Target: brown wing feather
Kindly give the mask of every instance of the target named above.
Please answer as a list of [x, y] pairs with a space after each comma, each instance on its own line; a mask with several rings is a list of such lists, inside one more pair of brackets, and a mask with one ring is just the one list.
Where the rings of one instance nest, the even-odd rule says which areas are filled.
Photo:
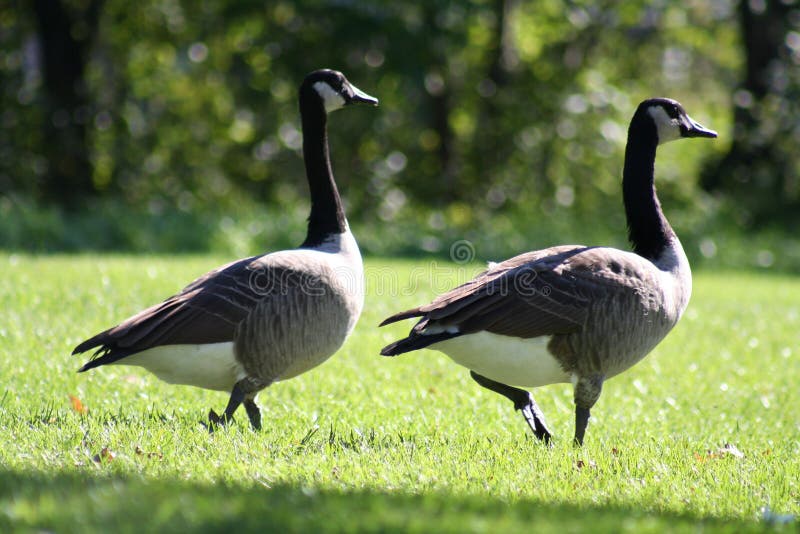
[[387, 318], [378, 325], [383, 326], [409, 318], [427, 316], [434, 320], [440, 317], [434, 310], [447, 308], [447, 315], [451, 316], [474, 301], [483, 298], [480, 289], [494, 280], [501, 277], [513, 269], [548, 256], [586, 247], [567, 245], [525, 253], [506, 260], [480, 273], [473, 279], [435, 298], [431, 303], [397, 313]]
[[398, 314], [394, 318], [421, 316], [422, 320], [414, 327], [411, 337], [419, 336], [426, 328], [437, 327], [464, 334], [482, 331], [523, 338], [578, 332], [587, 322], [592, 304], [616, 294], [638, 290], [639, 278], [636, 273], [642, 270], [649, 272], [646, 261], [632, 254], [600, 247], [560, 246], [519, 255], [494, 266], [470, 281], [436, 298], [429, 304]]
[[587, 247], [563, 246], [523, 254], [505, 261], [480, 274], [474, 279], [440, 296], [429, 304], [418, 308], [419, 312], [431, 321], [448, 326], [457, 326], [460, 332], [469, 333], [482, 330], [520, 337], [532, 337], [559, 332], [571, 332], [581, 327], [586, 319], [586, 301], [576, 289], [571, 278], [555, 271], [571, 257], [587, 250]]
[[282, 284], [291, 283], [298, 276], [288, 268], [272, 267], [268, 269], [259, 269], [258, 257], [240, 260], [210, 272], [191, 283], [179, 293], [158, 304], [144, 310], [119, 324], [83, 342], [74, 349], [73, 354], [80, 353], [96, 348], [95, 358], [84, 366], [82, 370], [113, 362], [127, 356], [156, 346], [176, 344], [201, 344], [233, 341], [236, 327], [266, 295], [280, 290]]

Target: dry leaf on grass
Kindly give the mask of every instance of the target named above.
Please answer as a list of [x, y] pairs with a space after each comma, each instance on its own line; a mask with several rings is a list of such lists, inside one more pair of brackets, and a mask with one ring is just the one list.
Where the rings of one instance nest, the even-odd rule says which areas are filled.
[[144, 456], [149, 459], [163, 459], [163, 453], [159, 452], [145, 452], [141, 447], [137, 445], [134, 451], [137, 456]]
[[580, 470], [586, 467], [593, 469], [596, 468], [596, 463], [592, 460], [585, 461], [580, 459], [575, 462], [575, 467]]
[[92, 458], [94, 462], [100, 464], [112, 461], [116, 457], [116, 453], [112, 451], [105, 446], [100, 452], [100, 453], [96, 455]]
[[730, 443], [725, 443], [721, 448], [715, 451], [709, 450], [706, 451], [705, 455], [698, 453], [693, 454], [698, 462], [702, 463], [708, 460], [719, 459], [730, 457], [741, 459], [745, 456], [736, 446]]
[[88, 413], [88, 409], [77, 396], [69, 395], [69, 399], [70, 399], [73, 410], [80, 414], [84, 415]]

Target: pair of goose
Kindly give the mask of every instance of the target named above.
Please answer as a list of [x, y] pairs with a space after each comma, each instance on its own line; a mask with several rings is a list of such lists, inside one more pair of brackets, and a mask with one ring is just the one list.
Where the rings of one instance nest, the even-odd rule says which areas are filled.
[[[678, 322], [691, 296], [691, 272], [682, 246], [662, 212], [654, 187], [654, 167], [657, 145], [680, 138], [717, 136], [691, 119], [677, 101], [658, 97], [640, 103], [629, 126], [622, 186], [632, 252], [610, 248], [569, 245], [528, 252], [494, 265], [472, 280], [419, 307], [388, 317], [381, 326], [409, 318], [420, 318], [408, 336], [385, 347], [380, 353], [389, 357], [427, 347], [442, 352], [467, 369], [478, 384], [511, 400], [537, 438], [548, 442], [552, 436], [532, 395], [518, 386], [533, 387], [570, 381], [574, 384], [575, 442], [582, 445], [591, 409], [599, 397], [605, 380], [631, 367], [653, 349]], [[330, 164], [326, 125], [329, 112], [355, 104], [378, 105], [378, 100], [358, 90], [339, 71], [321, 70], [309, 74], [298, 89], [305, 165], [312, 206], [306, 239], [299, 248], [242, 259], [207, 273], [170, 298], [79, 344], [72, 354], [96, 350], [80, 372], [108, 364], [140, 365], [167, 382], [231, 392], [224, 413], [209, 412], [209, 429], [228, 423], [242, 403], [254, 429], [261, 428], [261, 415], [254, 396], [275, 381], [290, 379], [320, 364], [336, 352], [353, 329], [362, 310], [364, 294], [362, 258], [344, 213]]]

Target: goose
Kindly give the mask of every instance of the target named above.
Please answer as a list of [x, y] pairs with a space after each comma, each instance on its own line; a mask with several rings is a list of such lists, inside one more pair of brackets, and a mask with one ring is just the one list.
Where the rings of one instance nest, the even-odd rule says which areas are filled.
[[690, 299], [692, 281], [690, 267], [680, 242], [663, 213], [654, 187], [654, 167], [657, 145], [681, 138], [715, 138], [717, 134], [692, 120], [678, 101], [662, 98], [643, 100], [636, 110], [629, 126], [623, 171], [622, 190], [632, 252], [606, 247], [567, 245], [528, 252], [493, 265], [470, 281], [435, 298], [433, 302], [390, 316], [380, 326], [411, 318], [420, 318], [407, 337], [383, 347], [381, 355], [394, 356], [427, 347], [439, 351], [470, 370], [471, 378], [483, 387], [509, 399], [522, 414], [536, 438], [549, 443], [552, 436], [532, 395], [522, 387], [532, 388], [550, 384], [572, 382], [574, 389], [575, 419], [574, 444], [582, 446], [592, 407], [600, 396], [604, 382], [634, 365], [650, 352], [678, 322]]
[[261, 413], [254, 399], [257, 393], [274, 382], [290, 379], [319, 365], [337, 351], [353, 329], [362, 311], [364, 295], [363, 267], [359, 248], [350, 230], [332, 172], [327, 137], [327, 113], [352, 104], [378, 105], [378, 100], [357, 89], [338, 71], [323, 69], [308, 74], [298, 90], [303, 137], [303, 154], [311, 201], [306, 238], [300, 247], [237, 260], [199, 277], [175, 295], [78, 344], [73, 355], [96, 349], [91, 359], [79, 369], [80, 373], [106, 364], [141, 366], [166, 382], [229, 392], [231, 396], [222, 416], [210, 409], [208, 429], [233, 421], [233, 414], [242, 403], [254, 430], [261, 429]]

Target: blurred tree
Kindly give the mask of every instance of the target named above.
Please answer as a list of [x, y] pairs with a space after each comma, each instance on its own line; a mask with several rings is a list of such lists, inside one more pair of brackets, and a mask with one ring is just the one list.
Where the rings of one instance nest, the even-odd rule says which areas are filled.
[[[467, 152], [472, 155], [471, 166], [479, 170], [477, 174], [489, 174], [489, 183], [496, 182], [492, 178], [496, 171], [509, 157], [515, 146], [499, 135], [487, 135], [488, 132], [500, 132], [504, 121], [502, 108], [508, 104], [496, 95], [503, 95], [508, 87], [512, 83], [514, 74], [519, 70], [520, 64], [514, 37], [514, 27], [512, 23], [518, 0], [493, 0], [487, 13], [488, 32], [482, 65], [477, 65], [478, 69], [483, 70], [484, 77], [477, 84], [477, 92], [482, 97], [478, 106], [475, 131], [469, 141], [471, 149]], [[466, 189], [478, 187], [483, 190], [488, 189], [472, 182]]]
[[742, 81], [733, 96], [734, 137], [729, 152], [720, 160], [712, 162], [705, 168], [702, 185], [709, 191], [724, 192], [732, 196], [740, 210], [740, 223], [746, 225], [793, 220], [800, 221], [800, 152], [796, 149], [800, 143], [800, 17], [800, 6], [793, 0], [740, 0], [737, 11], [745, 58]]
[[89, 90], [86, 83], [85, 75], [93, 42], [97, 34], [103, 0], [89, 0], [82, 2], [68, 2], [60, 0], [33, 0], [32, 9], [38, 26], [39, 44], [44, 93], [41, 100], [44, 112], [42, 152], [47, 162], [46, 179], [42, 183], [41, 195], [46, 199], [70, 206], [76, 206], [79, 200], [93, 192], [90, 158], [90, 145], [87, 133], [87, 125], [93, 116]]
[[[405, 237], [409, 249], [436, 250], [450, 234], [469, 228], [497, 229], [497, 238], [510, 248], [523, 247], [529, 220], [544, 221], [568, 240], [572, 228], [619, 231], [624, 222], [619, 205], [619, 183], [627, 121], [639, 100], [653, 96], [672, 96], [724, 133], [731, 91], [742, 63], [739, 22], [744, 3], [753, 11], [769, 2], [728, 0], [706, 2], [581, 0], [434, 0], [422, 2], [327, 0], [288, 1], [224, 0], [197, 3], [186, 0], [11, 0], [15, 7], [0, 2], [0, 218], [14, 202], [44, 197], [57, 205], [103, 192], [91, 205], [133, 210], [159, 220], [178, 214], [197, 224], [218, 225], [224, 233], [237, 224], [245, 205], [275, 221], [300, 219], [307, 208], [295, 88], [306, 73], [321, 66], [342, 69], [354, 83], [382, 100], [379, 112], [337, 115], [331, 138], [333, 163], [352, 220], [386, 228], [406, 223], [421, 228]], [[697, 186], [695, 177], [701, 157], [728, 149], [723, 135], [719, 143], [685, 149], [658, 175], [661, 199], [691, 227], [715, 204]], [[788, 103], [796, 85], [781, 82], [798, 70], [776, 70], [765, 102], [780, 102], [780, 112], [753, 114], [764, 139], [789, 155], [792, 135], [774, 135], [771, 117], [780, 116], [785, 133], [800, 112]], [[793, 9], [772, 46], [782, 50], [778, 58], [790, 67], [800, 46]], [[792, 195], [791, 161], [785, 160], [781, 184], [756, 190], [763, 205]], [[707, 183], [724, 198], [734, 186], [710, 164]], [[744, 87], [734, 99], [747, 114], [756, 112], [757, 90]], [[261, 226], [253, 223], [240, 232], [258, 240]], [[775, 101], [775, 86], [785, 91]]]
[[455, 47], [452, 25], [448, 23], [450, 7], [448, 2], [425, 2], [423, 9], [423, 15], [426, 39], [430, 41], [427, 50], [426, 73], [423, 82], [429, 96], [430, 112], [427, 126], [434, 135], [438, 164], [440, 178], [431, 184], [436, 186], [426, 191], [426, 198], [435, 199], [432, 204], [445, 203], [458, 197], [458, 177], [457, 156], [454, 151], [456, 141], [451, 122], [451, 116], [454, 103], [453, 84], [458, 82], [451, 76], [451, 67], [448, 56]]

